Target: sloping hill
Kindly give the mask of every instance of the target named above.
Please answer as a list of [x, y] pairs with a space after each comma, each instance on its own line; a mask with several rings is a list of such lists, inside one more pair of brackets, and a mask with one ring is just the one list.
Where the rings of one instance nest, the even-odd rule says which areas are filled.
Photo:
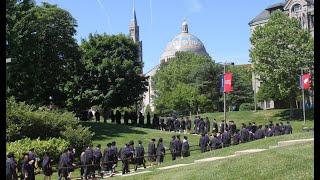
[[[185, 164], [181, 167], [166, 169], [148, 169], [149, 173], [125, 177], [128, 179], [313, 179], [314, 165], [313, 161], [314, 157], [313, 145], [312, 141], [302, 145], [295, 145], [280, 147], [273, 149], [264, 150], [264, 151], [246, 155], [234, 155], [228, 158], [219, 160], [199, 163], [192, 163], [189, 165]], [[124, 178], [120, 176], [116, 178]]]

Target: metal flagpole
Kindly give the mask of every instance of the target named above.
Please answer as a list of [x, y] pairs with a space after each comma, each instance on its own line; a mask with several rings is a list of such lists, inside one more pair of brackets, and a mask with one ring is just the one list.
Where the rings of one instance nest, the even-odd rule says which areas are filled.
[[304, 91], [303, 82], [304, 84], [303, 80], [302, 76], [303, 78], [303, 69], [301, 69], [300, 85], [301, 86], [302, 94], [302, 100], [303, 106], [302, 104], [303, 108], [303, 113], [304, 125], [306, 123], [305, 110], [305, 102]]
[[[224, 129], [226, 130], [226, 93], [223, 88], [224, 98], [224, 127], [225, 125]], [[226, 71], [226, 62], [224, 65], [224, 69], [223, 78], [224, 78]], [[225, 83], [224, 80], [223, 83]]]

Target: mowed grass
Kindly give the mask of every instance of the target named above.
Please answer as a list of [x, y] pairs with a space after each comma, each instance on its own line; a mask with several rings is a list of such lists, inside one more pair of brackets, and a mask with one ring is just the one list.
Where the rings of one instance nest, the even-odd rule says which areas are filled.
[[171, 179], [243, 179], [247, 180], [256, 179], [313, 179], [314, 165], [314, 146], [312, 142], [304, 145], [297, 145], [273, 149], [258, 153], [221, 160], [197, 164], [166, 170], [154, 170], [153, 172], [144, 174], [125, 177], [116, 177], [115, 179], [125, 178], [126, 179], [146, 179], [150, 180], [157, 179], [163, 179], [161, 180]]
[[182, 159], [178, 159], [174, 161], [171, 161], [171, 159], [165, 159], [163, 164], [162, 165], [153, 167], [147, 169], [149, 170], [153, 170], [159, 167], [169, 166], [172, 165], [178, 164], [193, 163], [195, 159], [196, 160], [211, 157], [216, 157], [232, 155], [237, 151], [245, 150], [250, 149], [268, 149], [270, 145], [271, 146], [276, 146], [279, 141], [283, 141], [299, 139], [307, 139], [315, 137], [313, 132], [307, 132], [305, 133], [298, 133], [287, 135], [286, 135], [271, 137], [250, 142], [232, 146], [203, 153], [201, 153], [198, 151], [192, 151], [190, 156], [186, 158]]
[[[297, 139], [307, 139], [315, 137], [313, 132], [304, 132], [306, 133], [299, 132], [301, 133], [296, 133], [288, 135], [286, 135], [271, 137], [259, 140], [246, 143], [233, 146], [204, 153], [200, 153], [197, 149], [197, 151], [193, 151], [191, 152], [191, 156], [183, 159], [178, 159], [174, 161], [172, 161], [170, 155], [166, 155], [165, 160], [164, 158], [164, 163], [159, 166], [154, 166], [150, 168], [145, 169], [147, 170], [154, 171], [158, 171], [157, 168], [160, 167], [168, 166], [176, 164], [193, 163], [195, 159], [196, 160], [211, 157], [216, 157], [223, 156], [232, 155], [236, 152], [234, 151], [239, 151], [249, 149], [268, 149], [270, 145], [271, 146], [278, 145], [276, 144], [280, 141], [292, 140]], [[80, 173], [79, 169], [75, 169], [77, 170], [73, 173], [73, 177], [79, 177]], [[147, 177], [151, 179], [158, 177], [157, 173], [152, 173], [150, 174], [155, 176], [150, 178], [149, 174]], [[57, 173], [54, 173], [52, 177], [53, 179], [57, 179]], [[43, 177], [42, 175], [38, 175], [37, 174], [36, 179], [42, 179]], [[135, 180], [135, 176], [138, 179], [142, 177], [135, 175], [131, 177]], [[119, 162], [117, 170], [122, 166], [121, 162]], [[158, 173], [164, 173], [165, 175], [168, 171], [162, 171]], [[277, 159], [277, 157], [273, 157], [273, 161]], [[130, 165], [130, 168], [133, 168], [133, 165]], [[198, 174], [203, 171], [199, 170]], [[167, 179], [169, 178], [170, 180], [170, 176], [168, 176]], [[113, 177], [116, 178], [122, 178], [120, 177]]]
[[[107, 123], [100, 122], [81, 122], [82, 125], [87, 126], [95, 133], [93, 140], [93, 145], [101, 144], [103, 150], [108, 142], [117, 141], [117, 148], [123, 147], [123, 145], [133, 139], [136, 147], [138, 140], [142, 141], [146, 152], [149, 141], [154, 137], [157, 141], [160, 137], [164, 139], [164, 144], [168, 149], [172, 135], [176, 135], [177, 133], [137, 127], [121, 125], [111, 124], [109, 119]], [[206, 153], [200, 153], [197, 146], [199, 142], [199, 136], [187, 134], [188, 139], [191, 146], [191, 150], [195, 149], [197, 150], [191, 151], [190, 157], [173, 161], [171, 159], [171, 155], [167, 154], [165, 157], [164, 162], [161, 166], [174, 165], [172, 164], [193, 162], [193, 160], [207, 157], [229, 155], [234, 153], [234, 151], [255, 148], [267, 148], [272, 145], [276, 145], [278, 141], [313, 137], [313, 133], [301, 133], [302, 129], [305, 125], [301, 119], [289, 121], [293, 127], [293, 134], [274, 137], [251, 142], [230, 147]], [[285, 110], [269, 110], [265, 111], [259, 111], [255, 112], [249, 111], [245, 111], [227, 112], [227, 120], [234, 120], [237, 125], [239, 129], [242, 123], [255, 122], [263, 125], [268, 123], [271, 119], [274, 124], [286, 119], [285, 114]], [[219, 123], [223, 118], [223, 113], [207, 113], [205, 114], [200, 114], [203, 118], [208, 117], [211, 121], [214, 117]], [[308, 119], [306, 123], [306, 127], [313, 127], [313, 120]], [[81, 175], [78, 168], [72, 175], [78, 177]], [[42, 179], [43, 175], [37, 175], [35, 179]], [[57, 172], [52, 176], [53, 180], [57, 178]], [[120, 170], [121, 166], [121, 162], [119, 162], [117, 170]], [[180, 135], [182, 139], [185, 134], [182, 133]], [[171, 151], [167, 150], [168, 154]]]

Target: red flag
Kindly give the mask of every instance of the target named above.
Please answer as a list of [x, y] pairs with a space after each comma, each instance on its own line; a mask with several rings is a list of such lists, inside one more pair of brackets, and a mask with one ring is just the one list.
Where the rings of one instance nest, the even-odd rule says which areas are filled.
[[301, 88], [306, 89], [310, 89], [311, 85], [311, 74], [309, 73], [305, 74], [303, 74], [301, 80], [300, 85], [301, 83]]
[[232, 91], [232, 73], [228, 73], [230, 72], [224, 74], [224, 92], [225, 92], [227, 93]]

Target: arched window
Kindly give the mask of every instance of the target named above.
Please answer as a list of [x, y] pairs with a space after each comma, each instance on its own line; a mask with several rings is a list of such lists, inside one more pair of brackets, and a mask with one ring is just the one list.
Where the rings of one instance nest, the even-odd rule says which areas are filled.
[[304, 18], [302, 12], [302, 6], [299, 4], [294, 4], [291, 9], [291, 13], [292, 15], [290, 16], [297, 18], [299, 20], [300, 24], [301, 27], [304, 28], [305, 28], [304, 25], [305, 27]]
[[299, 4], [295, 4], [294, 6], [293, 4], [291, 11], [294, 13], [300, 12], [302, 10], [302, 6]]

